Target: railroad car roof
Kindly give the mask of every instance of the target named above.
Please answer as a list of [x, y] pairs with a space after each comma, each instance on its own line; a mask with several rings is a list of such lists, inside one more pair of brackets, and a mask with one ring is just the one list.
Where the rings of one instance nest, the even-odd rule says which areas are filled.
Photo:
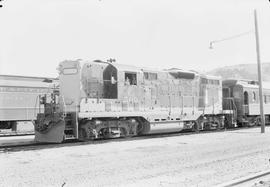
[[204, 74], [200, 74], [201, 77], [214, 80], [220, 80], [223, 78], [221, 76], [217, 76]]
[[172, 72], [178, 72], [189, 73], [198, 74], [198, 72], [187, 70], [185, 70], [177, 68], [165, 69], [161, 70], [156, 68], [143, 67], [139, 67], [131, 65], [122, 64], [116, 63], [110, 63], [97, 60], [98, 61], [91, 61], [83, 60], [85, 61], [81, 61], [81, 65], [84, 66], [86, 65], [84, 64], [98, 63], [102, 63], [114, 66], [118, 71], [136, 72], [167, 72], [165, 73]]
[[119, 64], [115, 63], [110, 64], [115, 67], [118, 71], [122, 71], [135, 72], [141, 72], [142, 70], [142, 68], [137, 67], [129, 65], [127, 65]]
[[[236, 80], [238, 79], [229, 79], [227, 80], [223, 80], [223, 83], [227, 85], [240, 85], [246, 88], [257, 88], [259, 87], [258, 82], [259, 81], [250, 80], [242, 79]], [[262, 85], [264, 89], [270, 89], [270, 82], [263, 82]]]
[[184, 70], [176, 68], [175, 68], [160, 70], [156, 68], [140, 67], [138, 67], [130, 65], [126, 65], [115, 63], [111, 64], [119, 70], [117, 71], [122, 71], [139, 72], [143, 71], [144, 72], [167, 72], [165, 73], [172, 72], [178, 72], [187, 73], [191, 73], [195, 75], [199, 73], [193, 72], [195, 71]]
[[11, 75], [0, 75], [0, 80], [20, 80], [35, 81], [40, 81], [38, 82], [45, 80], [51, 80], [55, 81], [59, 80], [57, 78], [45, 77], [41, 77], [27, 76]]
[[[240, 82], [237, 84], [244, 86], [242, 87], [251, 88], [257, 88], [260, 86], [258, 85], [249, 84], [244, 82]], [[268, 82], [262, 82], [262, 87], [265, 89], [270, 89], [270, 83]]]
[[32, 87], [40, 88], [44, 88], [53, 87], [54, 84], [56, 85], [57, 83], [50, 83], [38, 81], [33, 81], [17, 80], [1, 80], [0, 78], [0, 86], [11, 87], [29, 87], [34, 88]]
[[194, 74], [194, 76], [199, 75], [201, 76], [209, 79], [220, 80], [221, 78], [220, 76], [216, 76], [210, 75], [201, 74], [195, 71], [179, 69], [180, 68], [175, 68], [160, 70], [156, 68], [140, 67], [135, 66], [116, 63], [110, 63], [99, 60], [92, 61], [86, 60], [80, 60], [81, 66], [85, 66], [86, 64], [97, 63], [102, 63], [110, 65], [116, 68], [118, 70], [116, 71], [127, 72], [153, 72], [160, 73], [158, 72], [171, 73], [181, 73]]
[[179, 68], [172, 68], [170, 69], [166, 69], [163, 71], [170, 72], [176, 72], [189, 73], [198, 74], [198, 72], [188, 70], [184, 70]]
[[100, 63], [110, 65], [116, 68], [118, 70], [116, 71], [131, 72], [140, 72], [145, 71], [158, 72], [159, 70], [152, 68], [138, 67], [130, 65], [121, 64], [115, 63], [111, 63], [100, 61], [99, 60], [93, 61], [84, 60], [80, 62], [82, 67], [88, 65], [86, 64]]

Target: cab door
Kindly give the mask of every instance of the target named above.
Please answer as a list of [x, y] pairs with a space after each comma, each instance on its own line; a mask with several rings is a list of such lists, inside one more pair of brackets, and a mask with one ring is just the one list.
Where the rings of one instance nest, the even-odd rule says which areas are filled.
[[243, 96], [244, 94], [243, 103], [243, 112], [244, 114], [248, 114], [249, 112], [249, 96], [247, 91], [244, 91]]

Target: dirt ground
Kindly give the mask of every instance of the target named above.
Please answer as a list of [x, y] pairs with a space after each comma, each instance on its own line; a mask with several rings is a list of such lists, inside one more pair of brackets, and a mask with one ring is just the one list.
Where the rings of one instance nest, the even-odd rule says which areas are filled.
[[171, 137], [136, 140], [132, 140], [83, 145], [14, 152], [0, 152], [0, 186], [124, 186], [214, 186], [242, 177], [258, 172], [270, 169], [270, 128], [267, 128], [265, 134], [261, 134], [259, 128], [236, 131], [219, 132], [204, 134], [199, 134]]

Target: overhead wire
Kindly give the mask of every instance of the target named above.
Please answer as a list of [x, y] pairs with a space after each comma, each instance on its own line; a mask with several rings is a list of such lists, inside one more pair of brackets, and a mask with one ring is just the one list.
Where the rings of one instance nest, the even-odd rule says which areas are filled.
[[251, 33], [254, 33], [254, 30], [250, 30], [250, 31], [245, 32], [235, 35], [229, 37], [223, 38], [219, 40], [215, 40], [210, 42], [210, 47], [208, 48], [212, 49], [213, 48], [213, 44], [216, 43], [228, 40], [230, 40], [241, 37], [247, 35]]

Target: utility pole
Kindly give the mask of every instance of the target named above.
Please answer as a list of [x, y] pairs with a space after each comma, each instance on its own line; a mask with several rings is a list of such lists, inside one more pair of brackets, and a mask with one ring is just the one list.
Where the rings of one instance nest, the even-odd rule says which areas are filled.
[[262, 88], [262, 82], [261, 69], [260, 54], [259, 37], [258, 28], [257, 17], [257, 13], [255, 8], [254, 13], [255, 31], [256, 44], [257, 62], [258, 76], [259, 86], [259, 90], [260, 106], [261, 124], [261, 133], [265, 133], [265, 125], [264, 108]]

